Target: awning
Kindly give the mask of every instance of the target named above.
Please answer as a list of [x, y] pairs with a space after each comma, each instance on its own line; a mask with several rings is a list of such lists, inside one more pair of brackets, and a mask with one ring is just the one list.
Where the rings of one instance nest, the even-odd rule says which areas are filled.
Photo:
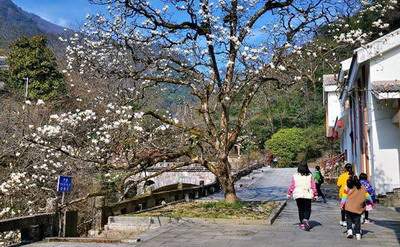
[[399, 99], [400, 97], [400, 80], [388, 80], [384, 81], [373, 81], [372, 84], [372, 92], [377, 99]]

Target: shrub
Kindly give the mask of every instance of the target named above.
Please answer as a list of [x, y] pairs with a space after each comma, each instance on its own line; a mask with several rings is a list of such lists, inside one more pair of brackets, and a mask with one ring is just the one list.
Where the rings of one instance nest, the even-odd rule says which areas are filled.
[[272, 135], [271, 139], [266, 142], [266, 146], [269, 151], [276, 157], [278, 157], [278, 164], [280, 167], [284, 167], [288, 166], [295, 161], [298, 154], [306, 150], [307, 146], [306, 140], [304, 136], [304, 129], [298, 128], [287, 128], [281, 129], [279, 131]]
[[333, 152], [338, 151], [338, 142], [333, 142], [333, 143], [326, 139], [325, 134], [324, 126], [312, 126], [305, 129], [299, 128], [289, 128], [281, 129], [272, 136], [266, 143], [267, 149], [276, 157], [278, 157], [278, 167], [286, 167], [301, 161], [306, 160], [314, 159], [322, 156], [324, 152], [329, 150]]

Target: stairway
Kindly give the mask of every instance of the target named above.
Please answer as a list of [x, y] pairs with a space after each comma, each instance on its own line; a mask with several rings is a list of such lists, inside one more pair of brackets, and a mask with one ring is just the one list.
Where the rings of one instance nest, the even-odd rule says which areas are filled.
[[379, 203], [387, 207], [389, 207], [400, 208], [400, 188], [394, 188], [392, 192], [388, 192], [387, 194], [382, 196], [378, 196]]
[[111, 216], [108, 220], [108, 224], [104, 226], [104, 231], [99, 236], [110, 239], [126, 239], [133, 238], [148, 230], [158, 228], [164, 225], [177, 222], [177, 219], [166, 217], [157, 217], [141, 216], [143, 217], [135, 216]]

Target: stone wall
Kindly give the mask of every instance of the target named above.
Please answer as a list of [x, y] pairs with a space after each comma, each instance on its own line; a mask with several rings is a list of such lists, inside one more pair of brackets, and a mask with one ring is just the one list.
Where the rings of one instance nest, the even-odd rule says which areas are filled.
[[0, 232], [17, 231], [18, 229], [21, 233], [21, 243], [27, 243], [39, 241], [46, 237], [50, 237], [58, 235], [58, 219], [57, 214], [47, 213], [46, 214], [42, 214], [20, 217], [10, 219], [0, 220]]
[[95, 217], [95, 234], [101, 232], [108, 221], [108, 217], [148, 210], [149, 209], [154, 209], [170, 203], [185, 201], [202, 197], [207, 196], [220, 190], [220, 185], [216, 182], [211, 184], [186, 188], [181, 187], [174, 190], [165, 191], [152, 193], [133, 198], [134, 199], [127, 200], [117, 203], [106, 205], [104, 197], [97, 197], [95, 201], [96, 214]]

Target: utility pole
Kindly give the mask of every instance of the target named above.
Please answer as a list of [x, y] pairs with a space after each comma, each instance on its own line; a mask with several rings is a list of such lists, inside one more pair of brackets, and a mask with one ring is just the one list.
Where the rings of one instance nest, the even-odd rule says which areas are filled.
[[24, 78], [25, 80], [25, 99], [29, 98], [28, 97], [28, 93], [29, 83], [29, 78], [28, 77]]

